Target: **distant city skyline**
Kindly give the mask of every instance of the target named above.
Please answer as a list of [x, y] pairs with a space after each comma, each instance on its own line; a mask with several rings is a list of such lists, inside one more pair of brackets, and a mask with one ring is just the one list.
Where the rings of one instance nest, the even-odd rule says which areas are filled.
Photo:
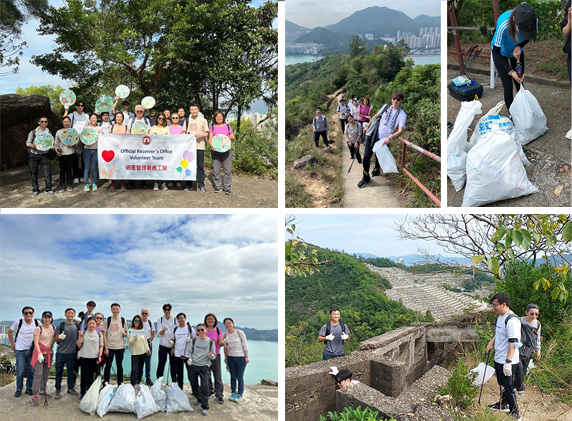
[[346, 1], [338, 0], [332, 0], [326, 3], [303, 0], [286, 0], [286, 20], [290, 21], [301, 26], [312, 29], [318, 27], [322, 27], [336, 23], [345, 18], [351, 16], [354, 12], [371, 7], [377, 6], [381, 7], [385, 6], [391, 9], [401, 11], [413, 19], [420, 15], [436, 16], [440, 16], [440, 0], [420, 0], [413, 2], [403, 2], [397, 3], [393, 1], [383, 0], [363, 0], [350, 6]]

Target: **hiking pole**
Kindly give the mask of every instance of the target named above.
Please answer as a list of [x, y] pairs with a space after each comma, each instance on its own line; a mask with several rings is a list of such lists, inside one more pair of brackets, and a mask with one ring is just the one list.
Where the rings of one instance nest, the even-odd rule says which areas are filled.
[[478, 403], [480, 406], [480, 402], [484, 384], [486, 373], [488, 367], [488, 363], [490, 355], [490, 352], [487, 353], [486, 361], [485, 370], [484, 370], [482, 382], [480, 391], [479, 396]]
[[544, 393], [538, 382], [538, 381], [534, 374], [531, 370], [529, 370], [529, 374], [533, 377], [536, 383], [536, 385], [539, 389], [542, 395], [543, 397], [544, 395]]
[[351, 170], [354, 162], [355, 160], [355, 154], [353, 158], [352, 156], [352, 162], [348, 170], [348, 172], [349, 174]]

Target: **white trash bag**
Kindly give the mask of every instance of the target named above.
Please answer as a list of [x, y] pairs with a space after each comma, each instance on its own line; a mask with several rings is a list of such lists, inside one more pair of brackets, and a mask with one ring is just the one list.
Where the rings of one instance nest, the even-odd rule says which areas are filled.
[[110, 403], [108, 408], [108, 412], [116, 412], [131, 413], [135, 413], [135, 406], [136, 396], [135, 391], [133, 387], [130, 383], [124, 383], [119, 386]]
[[522, 87], [515, 96], [509, 111], [512, 117], [516, 133], [516, 140], [523, 145], [527, 144], [541, 136], [547, 131], [546, 118], [537, 100], [531, 92]]
[[566, 137], [566, 138], [572, 140], [572, 128], [567, 132]]
[[193, 410], [189, 402], [188, 398], [176, 383], [171, 383], [166, 389], [166, 412], [168, 415], [176, 412], [193, 411]]
[[483, 374], [484, 376], [484, 383], [487, 383], [492, 376], [495, 372], [494, 368], [488, 365], [482, 362], [476, 367], [470, 371], [477, 373], [477, 377], [473, 380], [473, 386], [480, 387], [483, 383]]
[[99, 392], [99, 398], [97, 408], [97, 413], [101, 418], [107, 414], [109, 405], [112, 399], [116, 389], [116, 387], [108, 384]]
[[147, 385], [141, 384], [139, 390], [135, 403], [135, 411], [137, 415], [138, 420], [154, 414], [160, 410], [159, 406], [155, 402]]
[[382, 170], [384, 174], [391, 173], [396, 173], [398, 172], [396, 164], [394, 159], [388, 146], [383, 144], [383, 141], [380, 140], [374, 145], [373, 150], [376, 154], [378, 160]]
[[468, 129], [477, 114], [482, 114], [482, 103], [479, 101], [465, 101], [461, 103], [461, 108], [454, 123], [454, 127], [447, 141], [447, 175], [450, 179], [454, 187], [457, 192], [461, 190], [465, 184], [466, 180], [466, 166], [467, 152], [465, 151], [468, 135]]
[[95, 414], [97, 409], [99, 392], [102, 382], [99, 376], [92, 384], [81, 400], [79, 406], [82, 411], [90, 414], [91, 415]]
[[478, 143], [478, 139], [492, 130], [492, 126], [490, 124], [492, 121], [487, 122], [488, 117], [493, 116], [499, 115], [501, 111], [505, 104], [504, 100], [499, 102], [493, 107], [484, 115], [479, 119], [471, 136], [465, 147], [465, 151], [468, 152], [472, 147]]
[[165, 412], [166, 408], [165, 409], [166, 403], [166, 393], [162, 389], [162, 385], [163, 377], [159, 377], [153, 384], [151, 388], [151, 394], [155, 402], [159, 408], [159, 411]]
[[529, 181], [519, 154], [519, 150], [514, 140], [514, 136], [502, 131], [491, 133], [483, 138], [471, 149], [467, 155], [466, 169], [467, 173], [467, 181], [462, 207], [473, 207], [495, 202], [506, 199], [514, 198], [538, 192], [537, 188]]

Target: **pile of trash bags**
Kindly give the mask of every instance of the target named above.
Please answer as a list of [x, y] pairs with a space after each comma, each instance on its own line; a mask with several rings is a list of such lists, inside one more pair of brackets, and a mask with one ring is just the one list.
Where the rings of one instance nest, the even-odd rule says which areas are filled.
[[101, 388], [101, 378], [96, 379], [79, 404], [81, 410], [92, 415], [96, 413], [102, 418], [109, 412], [135, 413], [139, 420], [160, 411], [169, 414], [186, 411], [193, 411], [188, 398], [175, 382], [163, 389], [162, 376], [156, 380], [151, 388], [143, 384], [138, 385], [138, 393], [131, 384], [123, 383], [119, 387], [110, 385]]
[[468, 139], [468, 129], [476, 115], [482, 114], [482, 103], [478, 101], [462, 102], [454, 127], [448, 139], [447, 152], [447, 174], [457, 192], [465, 187], [462, 207], [480, 206], [498, 201], [522, 196], [538, 192], [537, 188], [529, 181], [524, 167], [530, 165], [522, 147], [545, 133], [547, 129], [545, 116], [535, 97], [528, 91], [521, 87], [510, 108], [511, 119], [498, 115], [505, 104], [501, 101], [484, 115], [479, 120], [472, 135]]

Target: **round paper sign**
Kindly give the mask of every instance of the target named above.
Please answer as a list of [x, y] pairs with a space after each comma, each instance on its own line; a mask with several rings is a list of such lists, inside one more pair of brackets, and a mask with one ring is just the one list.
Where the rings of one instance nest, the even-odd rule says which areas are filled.
[[82, 131], [80, 135], [80, 138], [82, 142], [86, 145], [91, 145], [95, 143], [98, 139], [98, 133], [94, 128], [90, 127], [85, 127]]
[[37, 133], [35, 137], [34, 143], [37, 150], [42, 151], [46, 151], [53, 147], [54, 143], [54, 139], [52, 135], [49, 133], [43, 132], [45, 133]]
[[96, 112], [97, 111], [101, 113], [106, 112], [111, 112], [111, 111], [113, 107], [113, 100], [111, 97], [107, 97], [103, 100], [98, 100], [95, 105]]
[[150, 109], [154, 107], [156, 102], [154, 98], [150, 96], [146, 96], [148, 97], [144, 97], [141, 101], [141, 105], [146, 109]]
[[115, 92], [117, 96], [123, 99], [128, 97], [130, 93], [130, 89], [125, 85], [120, 85], [116, 88]]
[[76, 96], [74, 92], [70, 90], [64, 90], [60, 95], [59, 99], [61, 103], [65, 106], [65, 105], [69, 105], [70, 106], [74, 104], [76, 100]]
[[222, 134], [218, 134], [213, 136], [211, 142], [211, 146], [215, 151], [220, 152], [225, 152], [231, 149], [231, 141], [229, 137], [225, 135]]
[[77, 144], [79, 140], [79, 135], [77, 131], [73, 128], [68, 128], [70, 129], [63, 129], [61, 135], [62, 143], [67, 146], [72, 146]]
[[147, 133], [149, 129], [147, 125], [144, 121], [138, 121], [134, 122], [131, 129], [131, 133], [134, 134], [143, 134]]

